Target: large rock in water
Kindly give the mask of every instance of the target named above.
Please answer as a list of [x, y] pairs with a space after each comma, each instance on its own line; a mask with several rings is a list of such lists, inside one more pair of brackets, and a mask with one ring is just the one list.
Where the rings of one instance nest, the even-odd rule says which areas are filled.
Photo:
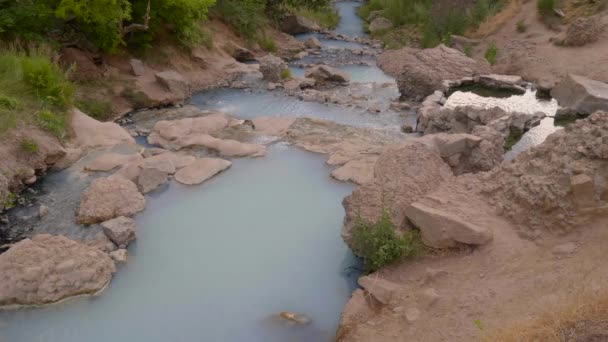
[[259, 69], [263, 76], [266, 81], [276, 83], [282, 81], [282, 74], [284, 70], [288, 69], [287, 64], [279, 57], [269, 54], [259, 59]]
[[145, 197], [138, 191], [137, 187], [133, 182], [122, 177], [96, 178], [87, 189], [83, 192], [78, 213], [78, 221], [83, 224], [90, 224], [102, 222], [121, 216], [131, 216], [145, 209]]
[[73, 296], [89, 294], [94, 294], [103, 289], [111, 279], [115, 269], [114, 263], [108, 255], [100, 250], [68, 239], [61, 236], [37, 235], [30, 239], [25, 239], [15, 244], [6, 252], [0, 255], [0, 306], [25, 305], [40, 305], [55, 302]]
[[379, 157], [374, 168], [374, 177], [373, 181], [360, 186], [350, 195], [344, 199], [343, 204], [346, 213], [341, 237], [353, 248], [350, 232], [359, 218], [369, 222], [376, 222], [386, 209], [389, 212], [396, 229], [404, 229], [405, 221], [404, 211], [409, 205], [428, 193], [434, 190], [444, 182], [454, 178], [452, 171], [442, 159], [438, 151], [434, 148], [420, 142], [408, 142], [401, 145], [388, 147]]
[[348, 83], [350, 80], [350, 76], [346, 73], [342, 71], [332, 67], [325, 65], [316, 65], [305, 70], [305, 77], [314, 79], [317, 84], [332, 83]]
[[175, 180], [183, 184], [192, 185], [200, 184], [228, 168], [232, 165], [232, 162], [223, 159], [215, 158], [200, 158], [192, 164], [183, 168], [175, 174]]
[[562, 107], [566, 107], [579, 113], [585, 114], [589, 114], [599, 110], [608, 110], [608, 84], [581, 76], [569, 74], [555, 87], [551, 90], [551, 96], [555, 98]]
[[286, 33], [291, 34], [295, 34], [311, 32], [320, 30], [320, 27], [313, 21], [301, 16], [292, 14], [287, 16], [282, 20], [281, 25], [281, 30]]
[[378, 59], [378, 65], [388, 74], [396, 78], [402, 96], [407, 98], [420, 99], [432, 93], [439, 88], [444, 80], [455, 80], [476, 75], [492, 73], [489, 65], [486, 61], [479, 62], [468, 57], [463, 53], [457, 50], [449, 48], [444, 45], [430, 49], [421, 49], [406, 48], [385, 51]]

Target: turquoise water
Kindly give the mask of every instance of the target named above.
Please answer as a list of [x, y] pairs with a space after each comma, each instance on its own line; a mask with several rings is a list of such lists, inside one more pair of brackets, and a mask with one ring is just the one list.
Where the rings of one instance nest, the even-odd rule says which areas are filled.
[[[353, 190], [350, 185], [332, 180], [324, 163], [324, 157], [278, 145], [264, 158], [235, 160], [232, 168], [200, 186], [188, 187], [172, 183], [167, 190], [149, 197], [146, 211], [138, 217], [138, 241], [129, 247], [130, 258], [127, 264], [119, 270], [109, 287], [99, 297], [75, 299], [55, 306], [0, 313], [0, 341], [15, 342], [47, 341], [52, 342], [163, 341], [330, 341], [334, 339], [341, 309], [355, 286], [354, 274], [350, 278], [343, 269], [358, 263], [340, 238], [340, 228], [343, 216], [341, 199]], [[281, 311], [293, 311], [309, 315], [313, 320], [312, 324], [302, 327], [292, 326], [272, 317]]]
[[334, 5], [337, 9], [340, 15], [340, 21], [334, 32], [338, 34], [355, 37], [361, 37], [365, 36], [362, 19], [356, 14], [356, 8], [362, 5], [362, 2], [350, 1], [344, 1], [342, 2], [336, 2]]

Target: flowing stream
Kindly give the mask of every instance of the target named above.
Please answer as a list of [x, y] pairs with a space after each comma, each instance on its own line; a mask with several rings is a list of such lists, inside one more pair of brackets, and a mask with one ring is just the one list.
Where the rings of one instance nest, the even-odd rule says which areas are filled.
[[[146, 210], [136, 217], [138, 225], [138, 240], [129, 247], [129, 262], [119, 269], [109, 287], [98, 296], [74, 299], [48, 307], [0, 312], [0, 342], [213, 341], [283, 342], [288, 341], [334, 341], [341, 310], [355, 286], [358, 274], [348, 270], [360, 264], [339, 237], [343, 217], [342, 198], [352, 191], [353, 186], [330, 179], [331, 168], [324, 164], [325, 156], [312, 154], [280, 143], [270, 146], [266, 158], [236, 159], [230, 169], [200, 186], [183, 186], [174, 182], [148, 196]], [[255, 89], [217, 89], [194, 95], [190, 103], [204, 109], [220, 110], [241, 118], [268, 116], [317, 117], [351, 125], [396, 130], [406, 121], [415, 122], [392, 111], [373, 114], [363, 109], [301, 100], [278, 91]], [[39, 199], [50, 207], [50, 218], [41, 223], [28, 217], [35, 217], [35, 207], [19, 209], [30, 234], [48, 232], [78, 239], [95, 235], [99, 227], [84, 228], [74, 223], [73, 211], [90, 179], [80, 173], [81, 164], [47, 177], [39, 185]], [[349, 73], [354, 81], [373, 90], [372, 83], [395, 83], [375, 66], [373, 57], [368, 55], [333, 65]], [[350, 49], [363, 49], [363, 44], [329, 39], [317, 33], [298, 36], [298, 40], [317, 36], [324, 47], [319, 55], [308, 58], [308, 63], [355, 55]], [[359, 2], [347, 1], [335, 3], [342, 19], [335, 33], [354, 37], [364, 36], [361, 20], [354, 14]], [[304, 326], [293, 325], [277, 317], [282, 310], [306, 314], [313, 322]], [[382, 87], [378, 97], [386, 104], [394, 100], [396, 87]], [[300, 66], [292, 66], [292, 72], [297, 75], [304, 72]], [[458, 97], [451, 97], [447, 103], [458, 101]]]

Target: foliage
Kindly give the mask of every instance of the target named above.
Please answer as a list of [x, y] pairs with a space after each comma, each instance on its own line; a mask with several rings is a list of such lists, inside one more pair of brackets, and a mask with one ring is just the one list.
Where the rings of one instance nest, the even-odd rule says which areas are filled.
[[527, 26], [524, 20], [522, 19], [523, 20], [519, 20], [516, 24], [516, 28], [517, 32], [522, 33], [526, 31], [527, 30]]
[[489, 65], [493, 65], [495, 64], [498, 52], [499, 51], [494, 42], [492, 42], [487, 48], [484, 56], [486, 60], [491, 64]]
[[330, 6], [318, 8], [296, 7], [289, 7], [289, 11], [296, 14], [310, 19], [315, 22], [322, 27], [326, 29], [333, 29], [338, 25], [340, 18], [339, 14]]
[[47, 50], [30, 46], [27, 53], [16, 48], [9, 48], [0, 52], [0, 133], [14, 127], [19, 121], [38, 125], [61, 138], [65, 135], [65, 128], [68, 108], [72, 105], [74, 93], [74, 86], [68, 79], [68, 74], [52, 61], [52, 54]]
[[353, 229], [353, 233], [354, 249], [364, 258], [364, 268], [365, 272], [373, 272], [383, 267], [393, 263], [405, 257], [411, 257], [422, 253], [423, 247], [419, 232], [415, 231], [407, 231], [402, 236], [396, 235], [390, 216], [388, 212], [384, 212], [378, 221], [374, 223], [367, 222], [359, 218]]
[[263, 26], [266, 22], [264, 14], [266, 6], [266, 0], [218, 0], [216, 5], [214, 8], [223, 19], [223, 20], [231, 25], [235, 31], [250, 41], [253, 41], [259, 28]]
[[93, 99], [80, 99], [75, 102], [76, 107], [85, 113], [94, 118], [101, 121], [105, 121], [110, 118], [112, 113], [111, 104], [106, 101], [101, 101]]
[[20, 148], [25, 152], [31, 154], [36, 153], [38, 150], [38, 146], [36, 142], [30, 139], [25, 138], [20, 141]]
[[291, 73], [290, 69], [282, 69], [280, 75], [281, 79], [287, 79], [291, 78]]
[[272, 38], [264, 36], [263, 36], [258, 39], [258, 43], [262, 49], [268, 52], [276, 52], [278, 48], [275, 42]]
[[555, 0], [537, 0], [537, 8], [539, 13], [544, 16], [549, 15], [553, 12], [553, 10], [555, 7]]

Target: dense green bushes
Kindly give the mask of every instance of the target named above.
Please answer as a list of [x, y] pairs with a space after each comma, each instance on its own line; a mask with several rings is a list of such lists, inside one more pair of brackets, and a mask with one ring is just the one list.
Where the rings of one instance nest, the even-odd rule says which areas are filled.
[[423, 251], [423, 245], [418, 231], [409, 231], [405, 232], [401, 235], [396, 234], [389, 213], [385, 212], [376, 223], [372, 223], [359, 219], [353, 229], [353, 246], [357, 253], [363, 257], [364, 265], [364, 271], [368, 273], [373, 272], [383, 267], [391, 264], [403, 258], [415, 256], [419, 254]]
[[503, 0], [477, 0], [471, 8], [460, 8], [454, 7], [434, 11], [432, 0], [371, 0], [358, 9], [358, 13], [362, 18], [367, 19], [372, 11], [382, 11], [382, 15], [391, 21], [395, 27], [405, 26], [407, 25], [415, 27], [421, 32], [421, 46], [426, 47], [432, 47], [442, 43], [448, 43], [452, 34], [463, 35], [468, 28], [476, 27], [480, 24], [489, 16], [497, 12], [503, 6]]
[[16, 49], [6, 49], [0, 53], [0, 133], [6, 131], [20, 122], [26, 122], [36, 124], [61, 138], [65, 135], [65, 128], [68, 108], [72, 105], [74, 94], [74, 86], [68, 79], [67, 74], [60, 67], [53, 63], [48, 53], [38, 49], [30, 48], [28, 53], [20, 52]]
[[[0, 4], [0, 38], [7, 40], [18, 38], [23, 38], [28, 40], [44, 38], [50, 32], [60, 31], [67, 26], [74, 26], [99, 48], [108, 51], [114, 50], [132, 38], [136, 41], [143, 41], [138, 35], [153, 36], [164, 26], [171, 29], [179, 41], [186, 45], [198, 42], [200, 34], [196, 25], [198, 21], [205, 18], [209, 7], [213, 5], [216, 0], [91, 0], [87, 1], [71, 0], [2, 0]], [[133, 24], [138, 25], [136, 30], [131, 30]], [[149, 13], [149, 20], [145, 19]]]

